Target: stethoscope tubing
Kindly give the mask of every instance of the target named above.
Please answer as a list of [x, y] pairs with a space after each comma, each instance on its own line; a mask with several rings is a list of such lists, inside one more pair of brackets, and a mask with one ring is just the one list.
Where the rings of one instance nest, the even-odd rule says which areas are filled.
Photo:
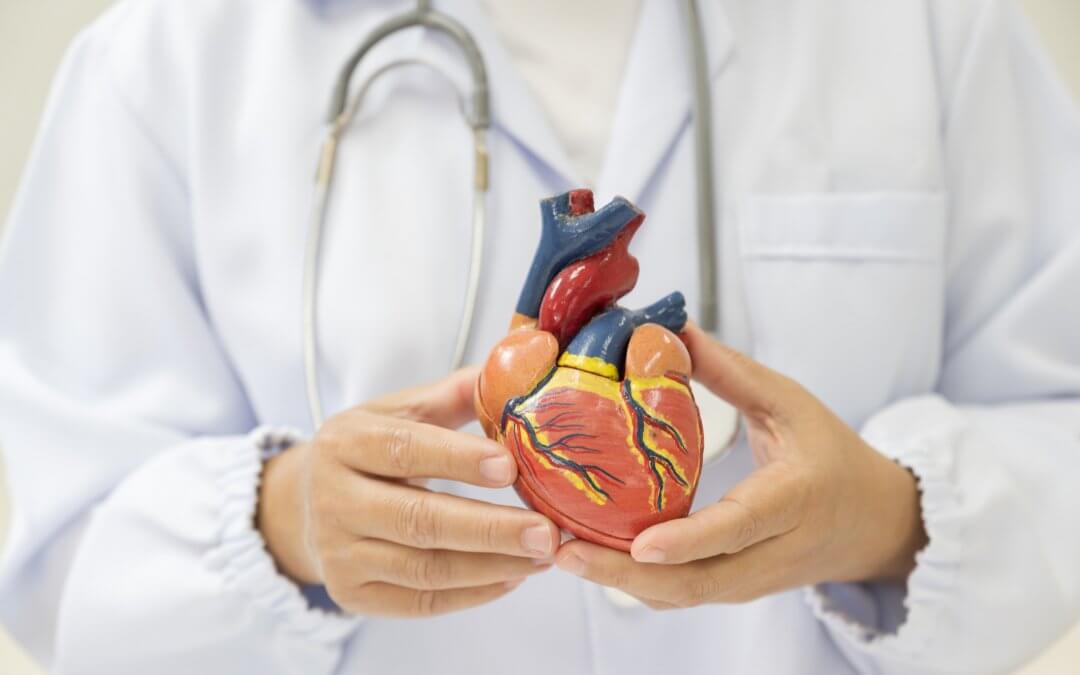
[[[317, 429], [324, 420], [318, 364], [318, 290], [323, 237], [341, 138], [357, 114], [371, 86], [384, 73], [400, 67], [419, 66], [439, 74], [450, 83], [458, 98], [458, 104], [463, 116], [468, 119], [465, 100], [451, 78], [441, 67], [423, 59], [407, 58], [385, 63], [367, 78], [350, 103], [332, 122], [322, 149], [316, 174], [315, 189], [305, 253], [303, 283], [303, 336], [306, 396], [313, 428]], [[483, 261], [483, 244], [486, 233], [486, 193], [488, 189], [489, 161], [486, 138], [486, 126], [472, 124], [474, 167], [470, 256], [465, 297], [451, 364], [452, 370], [461, 366], [468, 347], [478, 294]]]

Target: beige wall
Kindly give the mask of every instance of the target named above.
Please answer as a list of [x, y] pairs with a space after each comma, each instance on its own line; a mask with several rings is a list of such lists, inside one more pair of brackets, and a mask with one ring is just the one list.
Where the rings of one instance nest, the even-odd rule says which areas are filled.
[[[109, 0], [0, 0], [0, 227], [5, 217], [28, 151], [52, 73], [58, 63], [65, 45], [77, 29], [111, 3]], [[1072, 90], [1080, 99], [1080, 0], [1023, 0]], [[1054, 675], [1080, 672], [1080, 627], [1074, 633], [1025, 671], [1023, 675]], [[0, 629], [0, 672], [12, 675], [29, 675], [38, 672]], [[7, 515], [2, 494], [0, 494], [0, 538]]]

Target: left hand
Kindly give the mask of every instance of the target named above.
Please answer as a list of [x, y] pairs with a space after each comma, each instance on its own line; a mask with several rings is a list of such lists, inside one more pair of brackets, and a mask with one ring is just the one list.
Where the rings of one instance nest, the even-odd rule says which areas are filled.
[[914, 554], [926, 544], [915, 478], [905, 469], [877, 452], [812, 394], [796, 382], [713, 340], [694, 325], [687, 325], [685, 337], [693, 359], [695, 378], [740, 410], [746, 424], [749, 443], [759, 468], [718, 502], [683, 518], [651, 526], [636, 537], [629, 555], [579, 540], [566, 543], [555, 559], [558, 567], [600, 584], [621, 589], [657, 610], [711, 603], [742, 602], [798, 586], [828, 581], [905, 580], [914, 567]]

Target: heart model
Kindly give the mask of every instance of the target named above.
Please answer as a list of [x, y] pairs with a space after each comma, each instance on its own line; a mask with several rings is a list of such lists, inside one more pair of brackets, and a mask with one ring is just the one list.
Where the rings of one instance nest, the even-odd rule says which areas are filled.
[[640, 266], [628, 250], [629, 242], [644, 220], [644, 213], [621, 197], [595, 212], [591, 190], [576, 190], [541, 201], [543, 230], [507, 336], [492, 350], [478, 381], [474, 400], [484, 432], [513, 451], [520, 471], [514, 488], [526, 503], [578, 537], [627, 552], [636, 534], [653, 524], [688, 514], [700, 474], [703, 443], [701, 418], [689, 387], [692, 360], [677, 334], [686, 325], [685, 300], [678, 291], [641, 310], [630, 310], [614, 304], [635, 286]]

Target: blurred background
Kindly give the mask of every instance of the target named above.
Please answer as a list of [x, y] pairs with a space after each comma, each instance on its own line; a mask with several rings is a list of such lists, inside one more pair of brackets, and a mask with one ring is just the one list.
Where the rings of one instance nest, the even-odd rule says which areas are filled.
[[[52, 76], [67, 44], [78, 30], [111, 4], [111, 0], [0, 0], [0, 234], [31, 145]], [[1069, 88], [1080, 102], [1080, 0], [1022, 0]], [[1080, 629], [1079, 625], [1075, 631], [1022, 671], [1022, 675], [1080, 675]], [[0, 628], [0, 673], [7, 675], [28, 675], [40, 673]], [[4, 536], [8, 514], [3, 485], [3, 471], [0, 463], [0, 543]]]

